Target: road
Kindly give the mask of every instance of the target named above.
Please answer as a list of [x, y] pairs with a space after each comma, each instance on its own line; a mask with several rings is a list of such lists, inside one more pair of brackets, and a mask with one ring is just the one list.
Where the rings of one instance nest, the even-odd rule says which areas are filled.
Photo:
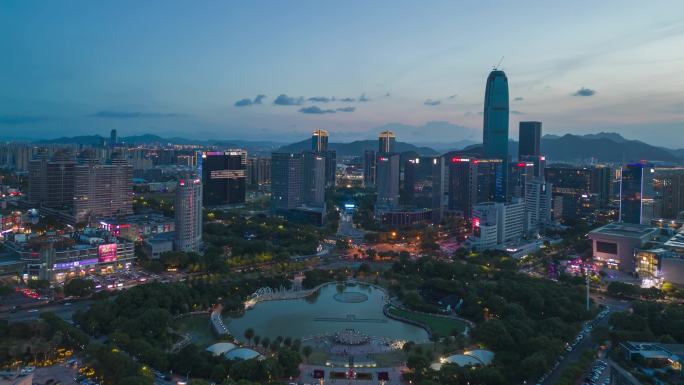
[[39, 307], [35, 307], [31, 309], [21, 309], [14, 313], [8, 312], [0, 313], [0, 319], [5, 319], [12, 322], [33, 320], [38, 319], [40, 314], [43, 312], [52, 312], [61, 318], [67, 321], [71, 321], [73, 313], [81, 309], [85, 309], [94, 302], [91, 300], [81, 300], [83, 301], [74, 302], [69, 305], [65, 305], [61, 303], [57, 304], [52, 304]]
[[365, 232], [354, 228], [353, 223], [353, 218], [352, 214], [341, 213], [338, 228], [337, 235], [341, 237], [348, 237], [359, 240], [363, 239]]
[[[594, 343], [592, 342], [591, 333], [582, 339], [571, 352], [567, 353], [565, 357], [561, 361], [559, 365], [541, 384], [544, 385], [551, 385], [555, 383], [566, 368], [577, 361], [580, 357], [582, 352], [587, 349], [594, 349]], [[593, 300], [598, 304], [609, 305], [611, 310], [609, 314], [594, 325], [594, 327], [607, 325], [610, 313], [627, 311], [631, 307], [631, 303], [615, 299], [596, 296], [592, 296]]]

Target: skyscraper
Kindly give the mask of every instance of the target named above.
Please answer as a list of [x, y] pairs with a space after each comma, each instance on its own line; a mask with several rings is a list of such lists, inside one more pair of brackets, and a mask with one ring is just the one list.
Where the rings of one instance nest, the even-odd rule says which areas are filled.
[[286, 209], [292, 209], [299, 206], [303, 203], [302, 190], [303, 192], [302, 181], [303, 177], [302, 173], [303, 163], [303, 158], [302, 154], [289, 153], [285, 152], [273, 152], [271, 159], [271, 201], [273, 210]]
[[334, 186], [336, 182], [336, 151], [328, 149], [329, 136], [328, 131], [322, 129], [318, 129], [313, 132], [311, 140], [311, 151], [324, 158], [325, 164], [324, 170], [325, 180], [325, 186]]
[[99, 217], [103, 217], [132, 214], [132, 200], [133, 196], [132, 189], [132, 168], [120, 154], [113, 154], [109, 162], [103, 164], [92, 151], [85, 151], [81, 155], [81, 163], [74, 168], [74, 181], [73, 214], [75, 222], [89, 222]]
[[509, 98], [507, 77], [503, 71], [495, 69], [489, 74], [486, 85], [484, 106], [483, 143], [484, 157], [491, 158], [501, 159], [507, 162], [508, 155], [509, 107]]
[[198, 171], [201, 176], [203, 184], [203, 198], [205, 206], [240, 204], [245, 202], [246, 188], [246, 166], [247, 152], [243, 150], [216, 151], [201, 152], [198, 157]]
[[653, 217], [653, 177], [654, 169], [645, 163], [626, 164], [622, 169], [620, 187], [620, 222], [639, 224], [648, 224], [649, 220]]
[[318, 129], [313, 132], [312, 137], [312, 146], [311, 150], [315, 152], [324, 152], [328, 150], [328, 140], [329, 136], [327, 131], [322, 129]]
[[202, 181], [198, 178], [192, 179], [181, 179], [178, 184], [176, 191], [174, 204], [175, 220], [174, 249], [187, 252], [200, 252], [202, 236]]
[[377, 156], [376, 165], [376, 173], [377, 199], [376, 208], [382, 208], [384, 209], [397, 207], [399, 202], [400, 164], [400, 154], [396, 153], [382, 153]]
[[380, 133], [379, 138], [379, 142], [378, 151], [380, 154], [393, 152], [395, 147], [396, 139], [395, 134], [391, 131], [387, 130]]
[[364, 153], [363, 176], [363, 183], [365, 187], [374, 187], [376, 183], [376, 155], [375, 151], [371, 150], [365, 150]]
[[116, 146], [118, 140], [117, 135], [117, 131], [116, 129], [112, 129], [110, 132], [110, 147], [112, 147]]
[[522, 160], [524, 156], [539, 156], [540, 154], [541, 133], [542, 127], [542, 123], [537, 121], [526, 121], [519, 123], [519, 142], [518, 159]]
[[303, 203], [307, 205], [318, 206], [322, 206], [325, 200], [325, 161], [325, 157], [319, 153], [307, 151], [303, 153], [303, 168], [302, 173]]

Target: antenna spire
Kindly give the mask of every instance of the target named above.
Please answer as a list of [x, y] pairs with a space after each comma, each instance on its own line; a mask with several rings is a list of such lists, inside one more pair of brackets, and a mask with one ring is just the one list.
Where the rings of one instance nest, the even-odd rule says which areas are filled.
[[494, 66], [494, 70], [495, 70], [499, 69], [504, 59], [504, 56], [502, 56], [498, 63]]

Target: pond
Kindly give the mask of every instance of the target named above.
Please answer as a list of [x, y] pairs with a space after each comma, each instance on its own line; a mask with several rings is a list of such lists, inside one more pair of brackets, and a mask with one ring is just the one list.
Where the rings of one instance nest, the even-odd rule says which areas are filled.
[[301, 338], [349, 329], [353, 329], [374, 337], [420, 342], [429, 341], [427, 332], [422, 328], [386, 317], [382, 310], [387, 295], [383, 290], [369, 285], [358, 284], [350, 285], [340, 285], [332, 283], [322, 287], [318, 292], [308, 298], [259, 302], [253, 308], [238, 316], [225, 318], [226, 324], [232, 335], [242, 340], [245, 329], [252, 328], [260, 338], [268, 337], [272, 340], [278, 336], [296, 338]]

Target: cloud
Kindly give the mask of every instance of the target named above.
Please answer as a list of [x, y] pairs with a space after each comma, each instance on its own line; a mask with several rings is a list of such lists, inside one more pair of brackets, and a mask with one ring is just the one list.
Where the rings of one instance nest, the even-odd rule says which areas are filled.
[[510, 110], [510, 114], [515, 115], [525, 115], [525, 113], [517, 110]]
[[40, 116], [24, 115], [0, 115], [0, 124], [7, 125], [18, 125], [35, 123], [46, 120], [45, 118]]
[[297, 105], [301, 105], [304, 101], [304, 97], [292, 97], [288, 96], [285, 94], [281, 94], [272, 102], [276, 105], [287, 106]]
[[424, 105], [431, 106], [436, 106], [441, 104], [441, 101], [439, 100], [428, 99], [424, 101]]
[[592, 96], [596, 94], [596, 92], [595, 90], [583, 87], [582, 87], [573, 94], [573, 96], [580, 96], [585, 97]]
[[235, 108], [236, 107], [240, 107], [251, 106], [253, 103], [251, 99], [245, 98], [243, 99], [241, 99], [234, 103]]
[[371, 100], [372, 99], [367, 98], [364, 92], [358, 99], [359, 102], [367, 102]]
[[267, 97], [264, 94], [260, 94], [256, 96], [253, 102], [253, 104], [262, 104], [262, 100]]
[[355, 102], [356, 100], [355, 98], [351, 98], [347, 97], [348, 98], [344, 98], [340, 99], [340, 101], [345, 102]]
[[525, 99], [522, 97], [516, 97], [512, 100], [517, 101], [522, 101]]
[[267, 97], [265, 96], [267, 95], [259, 94], [253, 100], [248, 98], [245, 98], [241, 99], [234, 103], [235, 108], [236, 107], [243, 107], [262, 104], [262, 100]]
[[327, 103], [333, 101], [335, 101], [335, 98], [333, 97], [330, 98], [321, 96], [316, 96], [318, 97], [311, 97], [307, 99], [308, 101], [313, 102]]
[[316, 106], [308, 106], [310, 107], [305, 107], [298, 110], [300, 112], [306, 114], [320, 114], [335, 113], [336, 111], [332, 109], [321, 109], [320, 107]]
[[349, 106], [345, 107], [341, 107], [336, 109], [336, 111], [343, 112], [353, 112], [355, 111], [355, 107]]
[[93, 117], [104, 118], [122, 119], [135, 118], [170, 118], [186, 116], [186, 114], [174, 113], [143, 112], [133, 111], [121, 111], [103, 110], [87, 116]]

